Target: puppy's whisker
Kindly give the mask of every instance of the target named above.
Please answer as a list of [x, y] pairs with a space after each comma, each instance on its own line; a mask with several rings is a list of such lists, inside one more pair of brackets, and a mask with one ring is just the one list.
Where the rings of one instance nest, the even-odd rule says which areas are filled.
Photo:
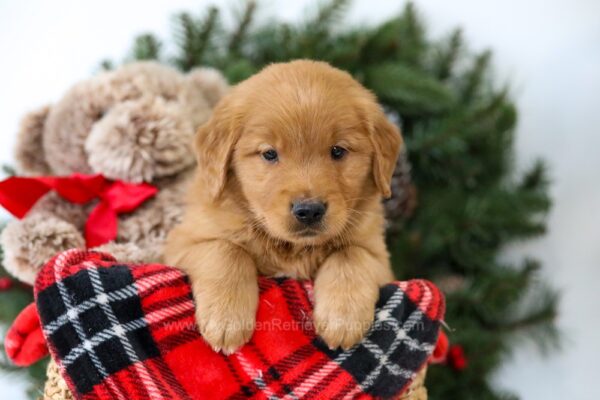
[[369, 211], [363, 210], [359, 210], [350, 208], [347, 210], [356, 214], [363, 215], [380, 215], [380, 213], [378, 212]]
[[352, 201], [367, 200], [374, 198], [372, 196], [368, 196], [366, 197], [358, 197], [354, 198], [346, 199], [346, 202]]

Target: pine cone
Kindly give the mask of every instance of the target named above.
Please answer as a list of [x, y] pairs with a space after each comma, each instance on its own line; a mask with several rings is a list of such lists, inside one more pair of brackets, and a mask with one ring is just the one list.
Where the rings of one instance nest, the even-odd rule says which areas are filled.
[[465, 289], [467, 286], [467, 281], [463, 276], [455, 274], [449, 274], [451, 275], [442, 276], [434, 279], [434, 283], [447, 295], [458, 292]]
[[394, 220], [398, 218], [407, 218], [412, 215], [417, 205], [417, 188], [412, 184], [410, 174], [411, 168], [406, 151], [403, 151], [399, 156], [391, 183], [392, 195], [390, 199], [386, 200], [385, 205], [386, 215], [389, 220]]

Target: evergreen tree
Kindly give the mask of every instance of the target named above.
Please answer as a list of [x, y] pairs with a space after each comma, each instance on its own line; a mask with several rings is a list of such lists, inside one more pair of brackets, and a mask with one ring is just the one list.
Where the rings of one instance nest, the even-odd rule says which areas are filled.
[[[516, 398], [490, 385], [491, 377], [510, 353], [519, 338], [528, 337], [543, 347], [556, 342], [555, 320], [558, 295], [539, 280], [539, 262], [528, 258], [515, 265], [500, 261], [499, 254], [508, 244], [542, 235], [545, 230], [545, 216], [550, 206], [546, 168], [542, 161], [536, 161], [523, 175], [514, 171], [513, 143], [517, 112], [507, 87], [497, 85], [492, 74], [491, 51], [473, 55], [468, 49], [459, 28], [440, 40], [428, 38], [423, 20], [411, 2], [399, 15], [376, 26], [353, 28], [343, 22], [348, 0], [330, 0], [318, 7], [310, 17], [296, 24], [258, 18], [256, 2], [249, 0], [237, 14], [237, 23], [230, 27], [223, 24], [220, 8], [212, 7], [199, 15], [183, 12], [174, 17], [175, 54], [163, 55], [161, 40], [148, 33], [136, 39], [129, 59], [158, 59], [186, 71], [196, 66], [210, 66], [220, 69], [233, 84], [245, 79], [270, 63], [302, 58], [322, 60], [347, 71], [375, 93], [393, 121], [401, 126], [407, 151], [400, 159], [394, 183], [394, 198], [386, 203], [389, 225], [387, 237], [395, 272], [399, 279], [421, 277], [433, 280], [446, 292], [448, 306], [446, 318], [451, 342], [463, 349], [469, 365], [454, 364], [433, 366], [428, 371], [427, 386], [432, 400], [459, 399], [485, 400]], [[0, 304], [20, 307], [24, 304], [7, 297]], [[4, 321], [10, 321], [15, 314], [1, 309], [0, 317]], [[112, 62], [104, 61], [103, 68], [111, 68]]]

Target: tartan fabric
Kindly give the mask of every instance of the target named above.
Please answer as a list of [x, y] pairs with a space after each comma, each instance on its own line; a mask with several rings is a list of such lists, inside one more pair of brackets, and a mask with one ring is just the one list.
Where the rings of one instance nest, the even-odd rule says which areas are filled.
[[261, 278], [256, 330], [250, 342], [233, 355], [227, 356], [215, 352], [204, 342], [195, 325], [193, 300], [187, 278], [175, 268], [157, 264], [129, 266], [118, 262], [107, 254], [70, 249], [58, 255], [41, 270], [35, 286], [36, 302], [44, 333], [50, 350], [71, 390], [78, 399], [254, 399], [366, 399], [395, 397], [402, 392], [426, 363], [434, 349], [444, 311], [444, 301], [438, 289], [430, 282], [419, 280], [392, 283], [381, 289], [374, 325], [362, 342], [348, 351], [330, 351], [316, 335], [312, 323], [312, 284], [306, 281]]

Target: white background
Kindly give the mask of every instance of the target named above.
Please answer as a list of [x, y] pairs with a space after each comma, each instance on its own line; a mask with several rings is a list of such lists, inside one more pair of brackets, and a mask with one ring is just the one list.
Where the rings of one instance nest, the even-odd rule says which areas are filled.
[[[426, 17], [432, 34], [439, 36], [460, 24], [474, 49], [493, 48], [500, 82], [510, 81], [519, 106], [520, 116], [517, 139], [517, 162], [522, 167], [529, 165], [534, 157], [542, 156], [550, 162], [553, 181], [552, 192], [555, 202], [550, 218], [549, 235], [535, 242], [517, 245], [507, 251], [507, 258], [531, 253], [544, 262], [544, 275], [564, 292], [559, 323], [564, 335], [563, 352], [541, 358], [533, 345], [524, 343], [496, 377], [497, 386], [517, 391], [525, 400], [552, 399], [596, 400], [600, 398], [597, 367], [600, 354], [599, 334], [600, 324], [600, 234], [600, 61], [600, 2], [593, 0], [505, 0], [501, 1], [455, 0], [416, 0], [418, 7]], [[74, 82], [86, 78], [97, 69], [99, 60], [107, 57], [120, 61], [126, 53], [135, 34], [150, 30], [165, 38], [170, 37], [170, 15], [179, 10], [202, 10], [209, 2], [184, 0], [125, 1], [109, 0], [96, 1], [40, 0], [18, 1], [0, 0], [0, 163], [11, 162], [11, 151], [19, 119], [26, 111], [56, 99]], [[351, 12], [351, 22], [380, 21], [402, 8], [403, 1], [366, 0], [357, 1]], [[289, 2], [267, 0], [263, 12], [295, 20], [304, 14], [312, 0]], [[16, 400], [22, 398], [23, 383], [12, 377], [0, 377], [0, 398]], [[225, 5], [239, 4], [232, 0]]]

